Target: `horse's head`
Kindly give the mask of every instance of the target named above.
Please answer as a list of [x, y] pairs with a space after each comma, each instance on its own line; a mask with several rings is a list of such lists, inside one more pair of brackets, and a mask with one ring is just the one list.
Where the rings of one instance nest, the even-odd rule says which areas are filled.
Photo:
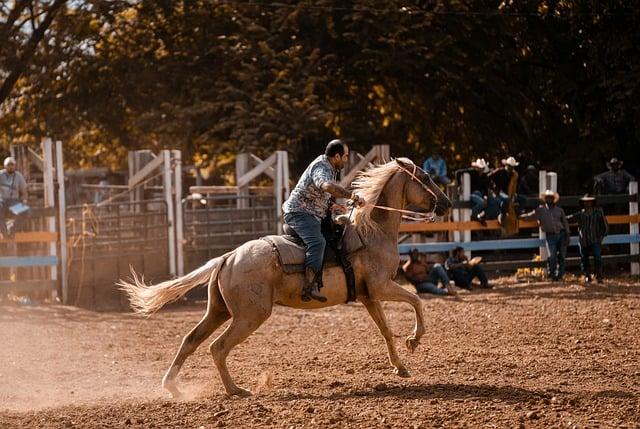
[[412, 161], [407, 158], [399, 158], [394, 161], [399, 165], [401, 170], [407, 177], [407, 181], [405, 187], [405, 199], [408, 204], [415, 205], [441, 216], [446, 214], [452, 205], [449, 199], [434, 182], [428, 173], [421, 168], [415, 165]]

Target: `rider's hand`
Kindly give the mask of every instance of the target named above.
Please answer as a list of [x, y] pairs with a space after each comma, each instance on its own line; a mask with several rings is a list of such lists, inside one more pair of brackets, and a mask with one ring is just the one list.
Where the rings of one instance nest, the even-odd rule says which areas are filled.
[[338, 215], [345, 214], [348, 212], [348, 208], [344, 205], [343, 204], [333, 203], [331, 207], [332, 214], [333, 213]]
[[354, 193], [353, 194], [350, 200], [352, 200], [354, 205], [358, 207], [363, 207], [366, 203], [365, 199]]

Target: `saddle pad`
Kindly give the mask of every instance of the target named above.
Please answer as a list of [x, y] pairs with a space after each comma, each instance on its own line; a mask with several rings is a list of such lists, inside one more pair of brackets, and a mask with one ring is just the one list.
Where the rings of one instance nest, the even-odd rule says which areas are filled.
[[[303, 245], [296, 238], [286, 235], [269, 235], [261, 238], [271, 244], [279, 259], [285, 273], [291, 273], [304, 272], [304, 263], [305, 253]], [[343, 241], [343, 245], [348, 255], [364, 247], [365, 246], [362, 240], [353, 228], [348, 228]], [[328, 245], [323, 266], [325, 268], [337, 265], [335, 255]]]

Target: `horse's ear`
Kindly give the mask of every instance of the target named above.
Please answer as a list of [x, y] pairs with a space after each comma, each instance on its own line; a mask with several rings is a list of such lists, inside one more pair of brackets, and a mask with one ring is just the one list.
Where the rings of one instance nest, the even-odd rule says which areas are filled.
[[404, 157], [400, 157], [402, 158], [396, 158], [395, 160], [400, 166], [405, 168], [406, 169], [413, 169], [413, 168], [415, 165], [411, 159]]

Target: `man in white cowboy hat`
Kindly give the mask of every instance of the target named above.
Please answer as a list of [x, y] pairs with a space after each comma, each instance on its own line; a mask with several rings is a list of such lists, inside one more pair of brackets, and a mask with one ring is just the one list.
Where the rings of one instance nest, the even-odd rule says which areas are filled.
[[22, 174], [16, 170], [16, 160], [12, 157], [8, 157], [3, 161], [4, 169], [0, 171], [0, 238], [11, 237], [18, 227], [20, 219], [22, 214], [13, 213], [16, 217], [11, 231], [7, 231], [6, 216], [12, 207], [14, 207], [20, 203], [27, 204], [27, 184]]
[[[465, 173], [469, 174], [471, 190], [470, 199], [473, 205], [472, 207], [471, 218], [485, 224], [485, 220], [497, 217], [499, 210], [499, 202], [494, 198], [488, 199], [489, 189], [489, 182], [487, 176], [490, 169], [486, 161], [482, 158], [478, 158], [471, 162], [471, 167], [457, 170], [455, 174], [456, 181], [460, 186], [462, 183], [462, 178]], [[487, 217], [489, 211], [495, 211], [495, 217]], [[494, 210], [489, 210], [489, 205], [493, 202]]]
[[624, 194], [628, 193], [628, 186], [630, 181], [635, 181], [635, 179], [632, 175], [622, 168], [623, 162], [614, 156], [607, 164], [608, 171], [600, 174], [594, 177], [594, 194]]
[[500, 160], [503, 166], [489, 173], [488, 175], [494, 191], [500, 200], [500, 215], [498, 219], [500, 223], [509, 235], [513, 234], [517, 232], [516, 203], [519, 199], [517, 194], [518, 174], [515, 169], [519, 164], [513, 156], [510, 156], [505, 159]]
[[537, 220], [546, 235], [546, 241], [548, 256], [548, 276], [554, 281], [558, 281], [563, 278], [565, 271], [565, 264], [566, 252], [570, 237], [570, 231], [567, 219], [564, 210], [556, 205], [559, 199], [559, 193], [549, 190], [542, 192], [541, 199], [544, 203], [531, 212], [521, 215], [520, 218], [527, 220]]
[[591, 282], [593, 274], [590, 269], [590, 254], [594, 257], [595, 276], [598, 283], [602, 283], [603, 279], [603, 261], [601, 255], [601, 247], [603, 239], [608, 233], [608, 223], [604, 214], [601, 208], [595, 207], [596, 199], [592, 196], [587, 194], [580, 199], [582, 210], [566, 217], [569, 220], [577, 220], [579, 236], [579, 243], [582, 269], [585, 276], [585, 282]]

